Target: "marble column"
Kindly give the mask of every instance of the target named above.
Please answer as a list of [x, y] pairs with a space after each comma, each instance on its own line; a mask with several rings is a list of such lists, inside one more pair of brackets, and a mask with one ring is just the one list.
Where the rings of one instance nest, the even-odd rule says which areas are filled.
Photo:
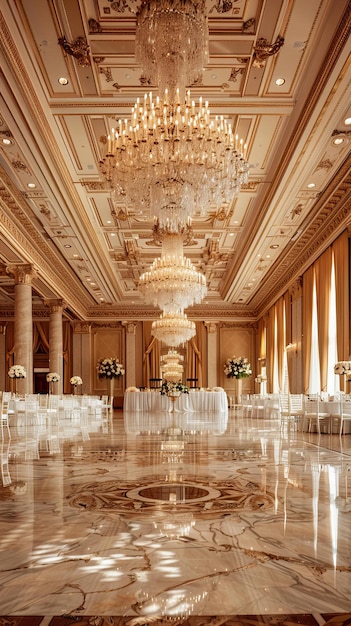
[[64, 305], [62, 299], [52, 299], [46, 300], [45, 304], [49, 307], [49, 371], [57, 373], [60, 375], [60, 382], [52, 383], [53, 389], [53, 393], [58, 394], [63, 394], [63, 331], [62, 316]]
[[218, 386], [218, 378], [217, 367], [214, 367], [214, 364], [217, 364], [217, 351], [218, 337], [217, 332], [218, 328], [218, 324], [214, 322], [204, 322], [207, 329], [207, 348], [208, 352], [207, 357], [207, 386], [209, 387]]
[[33, 266], [29, 264], [21, 264], [17, 265], [12, 265], [7, 267], [7, 272], [15, 277], [15, 310], [14, 333], [14, 364], [23, 365], [27, 373], [26, 378], [17, 380], [17, 392], [22, 394], [29, 393], [33, 393], [33, 331], [32, 308], [32, 281], [37, 275]]
[[125, 380], [126, 388], [132, 386], [136, 386], [136, 324], [131, 322], [123, 321], [122, 323], [126, 328], [126, 362], [127, 366], [125, 369]]

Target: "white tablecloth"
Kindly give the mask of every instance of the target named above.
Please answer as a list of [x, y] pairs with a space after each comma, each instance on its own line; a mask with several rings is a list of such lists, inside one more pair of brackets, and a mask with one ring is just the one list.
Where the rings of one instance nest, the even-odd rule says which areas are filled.
[[[182, 394], [175, 400], [175, 411], [203, 411], [228, 412], [227, 394], [223, 391], [200, 391], [196, 390], [188, 392], [190, 394]], [[126, 391], [124, 397], [124, 411], [132, 412], [139, 411], [172, 411], [172, 401], [166, 395], [161, 395], [159, 391], [150, 391], [130, 392]]]

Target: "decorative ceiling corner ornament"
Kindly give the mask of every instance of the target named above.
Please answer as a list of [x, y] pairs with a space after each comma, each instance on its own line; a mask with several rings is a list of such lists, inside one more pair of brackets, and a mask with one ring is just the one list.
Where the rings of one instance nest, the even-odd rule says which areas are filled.
[[102, 29], [100, 23], [96, 20], [92, 18], [88, 20], [89, 32], [92, 33], [101, 33], [102, 31]]
[[252, 66], [258, 68], [263, 68], [265, 65], [268, 58], [277, 54], [283, 45], [284, 43], [284, 37], [278, 36], [275, 42], [271, 44], [264, 38], [258, 39], [257, 43], [254, 49], [253, 61]]
[[90, 48], [87, 42], [86, 38], [80, 36], [76, 40], [71, 43], [68, 42], [65, 36], [58, 38], [59, 45], [64, 49], [66, 53], [72, 56], [76, 59], [79, 66], [85, 67], [91, 65], [90, 54]]
[[256, 22], [255, 18], [250, 18], [250, 19], [243, 23], [242, 30], [242, 32], [244, 32], [247, 34], [252, 34], [255, 32]]
[[229, 77], [228, 80], [232, 82], [237, 82], [237, 78], [239, 75], [243, 75], [244, 69], [242, 68], [237, 68], [233, 67], [232, 69]]
[[113, 81], [112, 72], [110, 67], [100, 67], [99, 69], [99, 73], [104, 75], [106, 80], [106, 82], [111, 82]]

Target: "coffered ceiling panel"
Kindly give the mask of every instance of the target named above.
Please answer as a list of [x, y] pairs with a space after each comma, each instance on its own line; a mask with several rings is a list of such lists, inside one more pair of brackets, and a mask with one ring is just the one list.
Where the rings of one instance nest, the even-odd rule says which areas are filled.
[[[67, 304], [67, 315], [78, 319], [155, 318], [160, 312], [146, 305], [137, 288], [140, 276], [160, 253], [160, 240], [153, 233], [153, 220], [141, 218], [140, 207], [112, 199], [101, 174], [99, 164], [107, 149], [106, 135], [120, 119], [128, 118], [136, 99], [151, 91], [156, 95], [157, 87], [147, 82], [135, 58], [136, 15], [141, 0], [3, 0], [0, 9], [0, 313], [5, 319], [13, 314], [13, 279], [5, 271], [12, 262], [34, 263], [39, 275], [34, 284], [37, 306], [48, 297], [61, 297]], [[350, 225], [349, 185], [351, 125], [344, 122], [351, 117], [351, 10], [349, 0], [206, 0], [209, 29], [209, 57], [200, 81], [191, 86], [191, 98], [208, 100], [212, 115], [223, 115], [245, 143], [250, 169], [248, 182], [230, 202], [203, 215], [199, 206], [183, 249], [194, 265], [207, 276], [208, 294], [203, 303], [187, 311], [189, 317], [208, 320], [222, 315], [234, 320], [255, 320], [300, 274], [306, 266], [303, 250], [309, 248], [309, 233], [314, 233], [316, 254], [321, 253], [330, 241]], [[286, 264], [295, 269], [287, 277]]]

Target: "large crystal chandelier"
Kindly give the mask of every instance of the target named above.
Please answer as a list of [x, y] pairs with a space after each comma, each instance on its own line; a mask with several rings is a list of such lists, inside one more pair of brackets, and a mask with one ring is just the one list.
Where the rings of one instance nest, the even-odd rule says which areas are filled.
[[148, 218], [157, 217], [162, 227], [175, 220], [182, 225], [197, 212], [205, 213], [216, 207], [229, 203], [248, 179], [249, 165], [245, 157], [245, 148], [239, 138], [233, 134], [231, 125], [221, 116], [211, 117], [208, 102], [203, 102], [201, 97], [196, 105], [188, 91], [184, 102], [180, 101], [177, 91], [176, 101], [171, 101], [166, 90], [162, 100], [157, 96], [155, 100], [152, 93], [145, 94], [144, 101], [135, 103], [130, 120], [119, 121], [108, 137], [107, 154], [101, 162], [101, 172], [113, 192], [115, 200], [122, 200], [133, 206], [136, 212]]
[[136, 60], [143, 68], [145, 78], [158, 87], [162, 93], [168, 85], [172, 94], [177, 87], [184, 97], [186, 87], [198, 81], [208, 60], [208, 25], [206, 11], [205, 0], [143, 0], [137, 14], [136, 43]]
[[184, 344], [196, 334], [196, 327], [193, 321], [188, 320], [187, 316], [182, 310], [177, 312], [170, 312], [161, 314], [159, 319], [155, 320], [152, 324], [152, 335], [154, 336], [160, 341], [171, 347], [176, 347], [182, 344]]
[[182, 235], [171, 233], [164, 237], [162, 243], [162, 256], [155, 259], [149, 270], [141, 275], [139, 282], [139, 290], [144, 296], [146, 302], [160, 307], [163, 311], [168, 312], [186, 308], [202, 301], [207, 292], [205, 276], [196, 270], [195, 266], [183, 254], [183, 244]]

